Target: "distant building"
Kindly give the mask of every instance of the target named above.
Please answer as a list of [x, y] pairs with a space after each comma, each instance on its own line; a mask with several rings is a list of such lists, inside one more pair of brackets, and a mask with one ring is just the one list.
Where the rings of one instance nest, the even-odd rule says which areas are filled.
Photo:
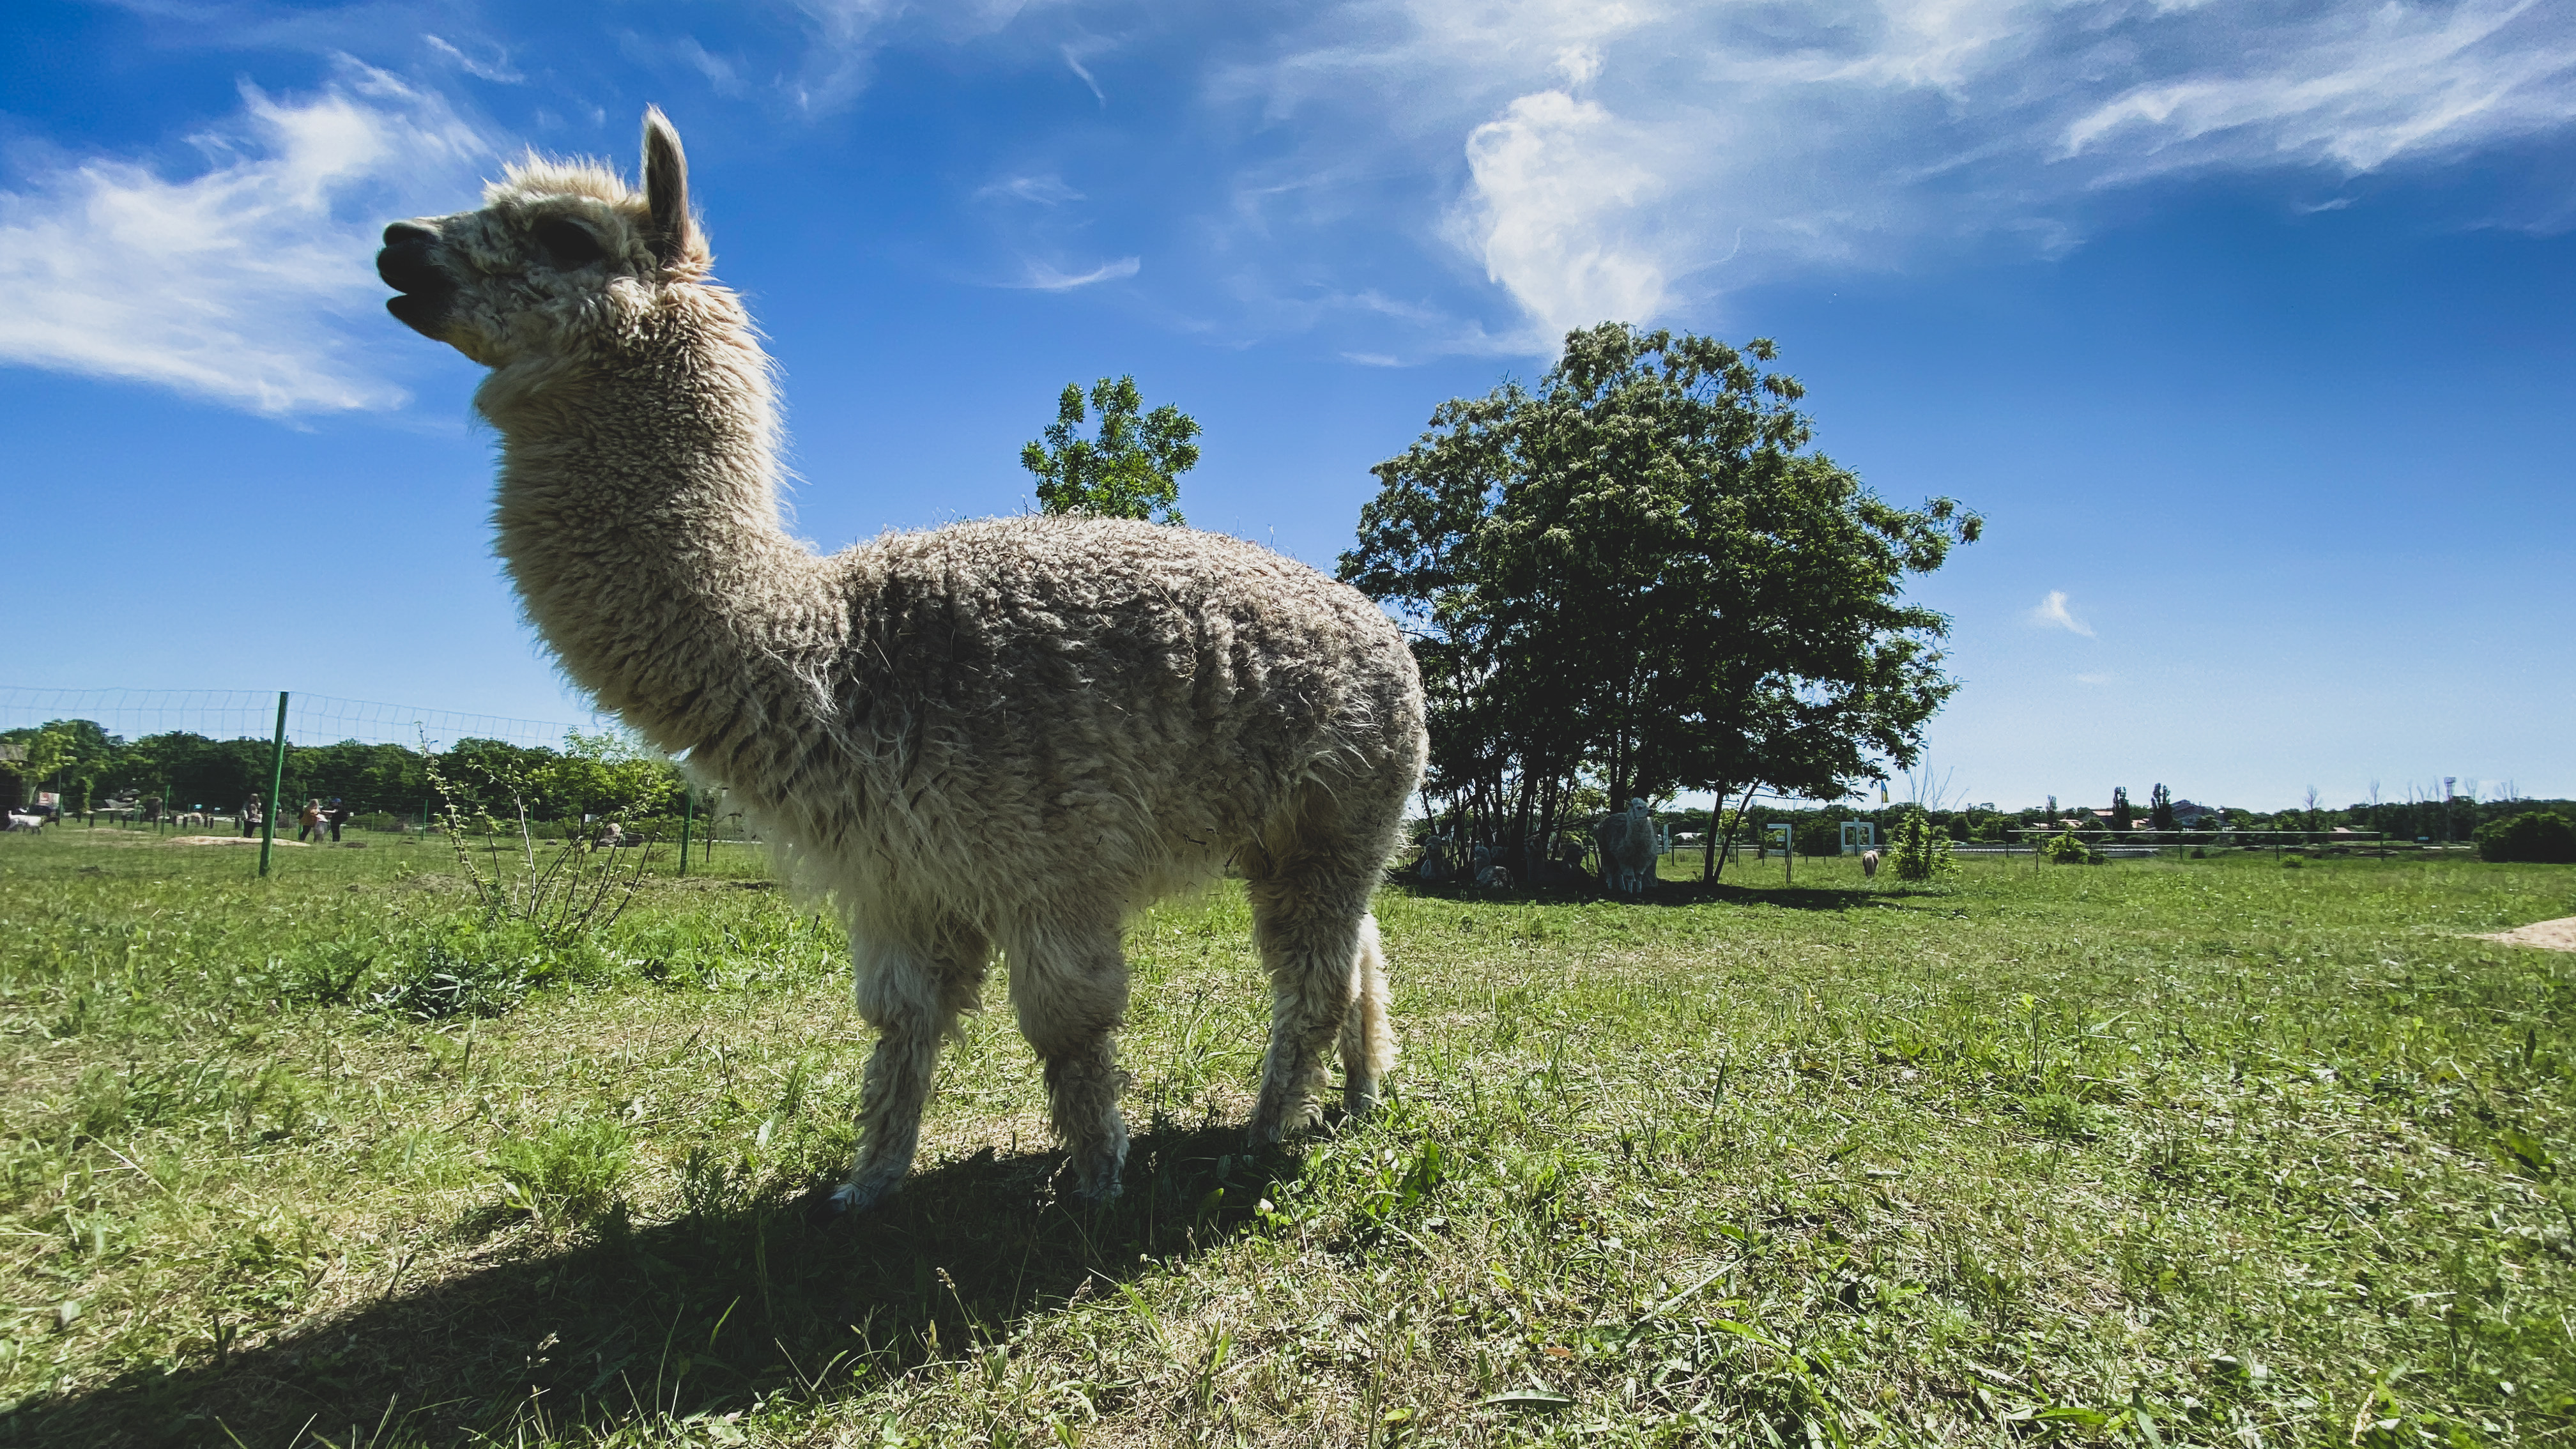
[[2186, 800], [2172, 802], [2172, 810], [2177, 828], [2194, 830], [2225, 827], [2225, 811], [2220, 807], [2200, 805]]

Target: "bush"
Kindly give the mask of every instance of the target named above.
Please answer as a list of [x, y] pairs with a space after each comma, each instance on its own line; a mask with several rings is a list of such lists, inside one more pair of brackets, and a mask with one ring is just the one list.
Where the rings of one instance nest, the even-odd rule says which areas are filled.
[[1912, 809], [1905, 813], [1891, 834], [1888, 855], [1895, 874], [1900, 880], [1923, 881], [1958, 870], [1947, 833], [1933, 829], [1921, 809]]
[[2040, 854], [2051, 863], [2064, 864], [2098, 864], [2104, 859], [2070, 828], [2039, 846]]
[[2576, 863], [2576, 828], [2563, 816], [2550, 812], [2534, 811], [2487, 823], [2476, 830], [2474, 839], [2481, 858], [2490, 862]]

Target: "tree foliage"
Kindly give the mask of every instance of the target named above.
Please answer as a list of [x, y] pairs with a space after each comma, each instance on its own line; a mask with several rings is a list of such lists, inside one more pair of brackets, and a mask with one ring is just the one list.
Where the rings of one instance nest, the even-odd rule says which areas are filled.
[[2563, 815], [2542, 811], [2529, 811], [2507, 818], [2492, 821], [2476, 829], [2474, 837], [2481, 859], [2493, 862], [2576, 863], [2576, 828]]
[[[287, 747], [282, 799], [340, 798], [356, 810], [412, 815], [443, 805], [431, 771], [460, 794], [456, 804], [470, 812], [515, 814], [514, 788], [539, 820], [573, 819], [586, 814], [654, 815], [674, 809], [682, 786], [676, 766], [623, 733], [573, 731], [561, 749], [466, 737], [432, 756], [397, 744], [349, 742]], [[26, 762], [4, 766], [21, 777], [21, 790], [60, 789], [74, 812], [117, 794], [162, 795], [173, 809], [235, 810], [252, 794], [268, 795], [274, 742], [257, 736], [220, 740], [182, 730], [124, 740], [89, 720], [60, 720], [0, 733], [0, 742], [26, 746]]]
[[1432, 704], [1431, 793], [1459, 798], [1509, 842], [1551, 829], [1553, 806], [1579, 779], [1597, 782], [1612, 805], [1689, 788], [1837, 797], [1918, 757], [1921, 726], [1956, 686], [1939, 669], [1946, 618], [1901, 600], [1903, 578], [1939, 568], [1953, 545], [1975, 539], [1982, 521], [1946, 498], [1910, 511], [1885, 503], [1811, 444], [1799, 383], [1767, 368], [1775, 348], [1612, 324], [1569, 333], [1563, 358], [1532, 390], [1510, 382], [1484, 397], [1442, 403], [1419, 442], [1373, 470], [1381, 481], [1339, 575], [1400, 613], [1412, 628]]
[[1177, 501], [1179, 475], [1198, 464], [1200, 424], [1168, 403], [1146, 413], [1132, 376], [1098, 379], [1088, 398], [1100, 417], [1095, 437], [1086, 439], [1077, 432], [1087, 422], [1084, 393], [1078, 384], [1068, 383], [1059, 398], [1059, 417], [1039, 440], [1024, 444], [1020, 464], [1037, 478], [1037, 494], [1043, 512], [1184, 523]]

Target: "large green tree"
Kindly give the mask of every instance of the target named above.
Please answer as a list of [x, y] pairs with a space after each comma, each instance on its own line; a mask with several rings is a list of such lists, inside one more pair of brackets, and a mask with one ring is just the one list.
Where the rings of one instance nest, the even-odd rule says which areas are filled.
[[1184, 523], [1177, 501], [1179, 475], [1198, 464], [1200, 424], [1169, 403], [1146, 412], [1132, 376], [1098, 379], [1088, 398], [1100, 417], [1094, 438], [1078, 434], [1086, 421], [1085, 398], [1078, 384], [1068, 383], [1059, 398], [1059, 418], [1040, 439], [1024, 445], [1021, 464], [1037, 478], [1037, 492], [1042, 511]]
[[1531, 390], [1511, 382], [1482, 398], [1444, 402], [1415, 446], [1375, 468], [1382, 490], [1363, 510], [1357, 547], [1341, 559], [1340, 576], [1402, 613], [1413, 628], [1432, 703], [1433, 792], [1459, 798], [1510, 840], [1554, 830], [1556, 805], [1587, 780], [1617, 803], [1686, 788], [1834, 798], [1919, 756], [1921, 727], [1955, 687], [1940, 670], [1944, 617], [1902, 600], [1904, 577], [1940, 567], [1952, 545], [1976, 538], [1982, 521], [1943, 498], [1911, 511], [1884, 502], [1811, 446], [1799, 383], [1767, 368], [1777, 354], [1767, 340], [1738, 349], [1711, 338], [1609, 324], [1569, 334], [1563, 359]]

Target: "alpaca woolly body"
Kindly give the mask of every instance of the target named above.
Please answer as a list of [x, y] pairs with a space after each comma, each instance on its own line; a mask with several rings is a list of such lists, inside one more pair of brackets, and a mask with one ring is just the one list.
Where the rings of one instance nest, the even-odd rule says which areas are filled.
[[1208, 881], [1230, 861], [1247, 877], [1275, 1012], [1253, 1137], [1275, 1141], [1319, 1082], [1321, 1050], [1339, 1040], [1348, 1107], [1366, 1111], [1392, 1058], [1381, 950], [1366, 908], [1425, 758], [1421, 686], [1402, 636], [1365, 597], [1254, 544], [1121, 519], [1017, 518], [890, 535], [823, 558], [780, 524], [770, 368], [737, 297], [708, 281], [705, 240], [688, 214], [677, 138], [655, 114], [647, 120], [647, 192], [639, 196], [603, 168], [533, 163], [488, 189], [482, 210], [390, 227], [379, 270], [400, 290], [394, 315], [492, 368], [475, 401], [501, 434], [497, 544], [530, 618], [575, 682], [697, 776], [731, 790], [799, 888], [831, 903], [851, 932], [857, 1005], [882, 1034], [863, 1086], [861, 1158], [840, 1200], [864, 1207], [908, 1169], [939, 1041], [975, 1003], [992, 952], [1006, 956], [1020, 1025], [1039, 1054], [1078, 1192], [1114, 1193], [1125, 1142], [1109, 1036], [1127, 1005], [1120, 927], [1151, 900]]

